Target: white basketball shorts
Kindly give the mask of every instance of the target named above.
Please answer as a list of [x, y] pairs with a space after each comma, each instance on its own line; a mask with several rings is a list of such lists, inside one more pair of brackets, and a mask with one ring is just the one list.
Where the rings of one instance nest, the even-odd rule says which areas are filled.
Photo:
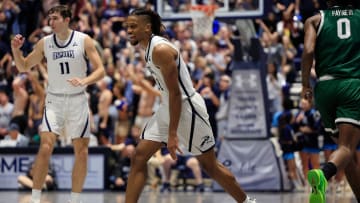
[[[178, 134], [180, 145], [183, 145], [188, 151], [194, 155], [199, 155], [213, 148], [215, 144], [215, 142], [211, 127], [209, 122], [209, 118], [203, 98], [196, 92], [190, 99], [183, 100], [182, 105], [182, 110], [177, 132]], [[166, 101], [160, 104], [158, 109], [153, 116], [146, 125], [141, 135], [142, 139], [155, 141], [160, 142], [167, 143], [168, 139], [168, 131], [170, 118], [169, 115], [169, 107]]]
[[90, 117], [88, 101], [87, 97], [84, 91], [80, 93], [72, 94], [56, 94], [48, 93], [46, 97], [44, 113], [41, 128], [41, 132], [52, 132], [56, 134], [56, 135], [70, 137], [71, 139], [78, 138], [88, 138], [90, 135]]

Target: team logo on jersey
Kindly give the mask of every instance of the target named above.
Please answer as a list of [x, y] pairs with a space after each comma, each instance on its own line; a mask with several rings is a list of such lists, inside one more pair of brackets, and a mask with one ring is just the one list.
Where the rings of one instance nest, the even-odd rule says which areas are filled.
[[78, 45], [75, 41], [73, 44], [73, 48], [75, 46], [79, 46]]
[[53, 52], [53, 60], [55, 60], [61, 58], [75, 58], [75, 55], [74, 50], [66, 50], [68, 51]]
[[202, 137], [201, 141], [200, 148], [202, 148], [206, 145], [210, 143], [212, 143], [212, 139], [209, 135], [205, 135], [207, 136]]

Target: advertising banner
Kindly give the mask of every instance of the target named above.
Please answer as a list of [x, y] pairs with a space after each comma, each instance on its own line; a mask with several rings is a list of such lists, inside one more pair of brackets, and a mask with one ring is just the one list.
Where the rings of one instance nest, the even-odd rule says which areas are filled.
[[[16, 154], [14, 151], [14, 154], [4, 154], [0, 155], [0, 189], [18, 189], [17, 177], [20, 175], [25, 175], [28, 169], [35, 158], [35, 154]], [[58, 189], [71, 189], [71, 178], [74, 159], [74, 154], [54, 154], [51, 159], [51, 163], [54, 168], [56, 172], [56, 177], [58, 184]], [[84, 185], [84, 189], [104, 189], [104, 175], [105, 171], [104, 168], [105, 158], [103, 154], [89, 154], [88, 165], [88, 173]]]
[[241, 68], [233, 71], [231, 91], [228, 119], [228, 132], [225, 138], [243, 138], [247, 139], [262, 138], [268, 138], [268, 128], [266, 114], [266, 98], [264, 92], [264, 81], [259, 68]]
[[[272, 143], [268, 140], [258, 140], [254, 141], [250, 140], [224, 140], [221, 146], [218, 156], [218, 160], [233, 173], [243, 189], [253, 191], [279, 191], [288, 190], [290, 186], [287, 176], [282, 158], [278, 158], [275, 153]], [[223, 191], [222, 187], [215, 182], [212, 188], [216, 191]]]

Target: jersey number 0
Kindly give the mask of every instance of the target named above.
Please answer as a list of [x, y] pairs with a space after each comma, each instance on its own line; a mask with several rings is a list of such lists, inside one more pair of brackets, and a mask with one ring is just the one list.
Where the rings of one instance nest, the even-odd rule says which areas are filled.
[[345, 18], [341, 18], [337, 20], [337, 36], [341, 39], [346, 39], [350, 37], [351, 36], [350, 21], [349, 19]]

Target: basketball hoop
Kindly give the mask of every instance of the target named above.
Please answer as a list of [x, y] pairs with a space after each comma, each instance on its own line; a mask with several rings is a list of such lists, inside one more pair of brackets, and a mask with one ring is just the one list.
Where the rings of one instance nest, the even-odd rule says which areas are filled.
[[213, 34], [212, 30], [213, 22], [215, 18], [215, 12], [218, 7], [217, 5], [192, 5], [190, 9], [191, 9], [191, 16], [193, 24], [193, 35], [195, 38], [204, 37], [209, 37]]

